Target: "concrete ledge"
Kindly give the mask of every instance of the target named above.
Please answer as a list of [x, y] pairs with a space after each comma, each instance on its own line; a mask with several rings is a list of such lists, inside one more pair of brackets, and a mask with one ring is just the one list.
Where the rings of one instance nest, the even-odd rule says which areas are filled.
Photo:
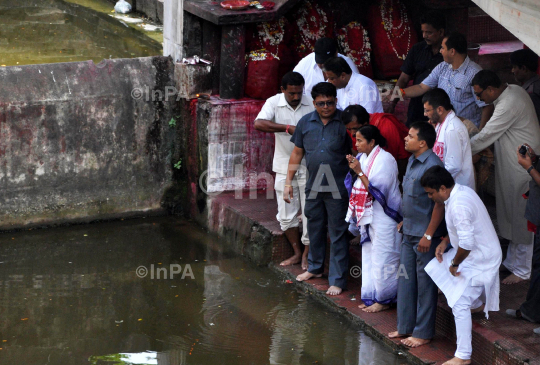
[[[414, 364], [441, 364], [454, 356], [455, 348], [455, 328], [453, 315], [443, 295], [439, 295], [435, 338], [430, 344], [414, 349], [408, 349], [399, 342], [388, 338], [387, 334], [396, 328], [397, 320], [395, 308], [381, 313], [365, 313], [358, 308], [361, 286], [360, 279], [350, 278], [347, 291], [336, 297], [325, 296], [328, 285], [327, 278], [315, 279], [302, 283], [295, 282], [295, 277], [302, 272], [299, 266], [282, 267], [275, 265], [292, 252], [275, 219], [277, 205], [275, 199], [266, 199], [260, 192], [257, 200], [250, 200], [246, 192], [241, 199], [234, 199], [234, 193], [225, 193], [209, 199], [208, 229], [237, 244], [232, 246], [238, 252], [260, 264], [271, 262], [270, 266], [282, 274], [301, 290], [309, 293], [322, 303], [351, 320], [361, 324], [366, 332], [380, 340], [396, 353], [400, 353]], [[479, 365], [496, 364], [540, 364], [540, 338], [531, 331], [539, 325], [506, 317], [505, 310], [509, 308], [517, 308], [525, 298], [529, 281], [501, 288], [501, 311], [490, 313], [490, 319], [486, 320], [482, 314], [474, 314], [473, 319], [473, 364]], [[353, 247], [351, 253], [351, 265], [360, 265], [360, 253]], [[261, 256], [262, 252], [269, 256]]]

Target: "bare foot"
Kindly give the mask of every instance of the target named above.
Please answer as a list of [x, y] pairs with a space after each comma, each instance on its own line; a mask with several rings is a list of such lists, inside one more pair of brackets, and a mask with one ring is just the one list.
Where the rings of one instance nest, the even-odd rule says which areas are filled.
[[365, 312], [374, 313], [386, 310], [390, 308], [390, 306], [389, 305], [385, 305], [378, 303], [374, 303], [374, 304], [362, 310]]
[[309, 245], [306, 245], [304, 249], [304, 251], [302, 255], [301, 266], [302, 270], [307, 271], [308, 269], [308, 261]]
[[476, 313], [483, 312], [485, 308], [485, 304], [482, 304], [481, 306], [475, 309], [472, 309], [471, 307], [471, 313]]
[[326, 293], [328, 295], [329, 295], [333, 296], [338, 295], [342, 293], [342, 288], [335, 286], [330, 286]]
[[454, 358], [444, 363], [443, 365], [466, 365], [471, 364], [471, 360], [465, 360], [455, 357]]
[[367, 308], [367, 305], [363, 303], [358, 306], [361, 310], [362, 309]]
[[402, 340], [401, 342], [405, 345], [409, 347], [414, 348], [427, 344], [431, 342], [431, 339], [422, 339], [413, 337], [409, 337], [407, 338]]
[[301, 259], [301, 255], [300, 254], [296, 254], [291, 257], [285, 260], [280, 263], [280, 266], [288, 266], [300, 263]]
[[352, 245], [359, 245], [360, 243], [361, 237], [360, 235], [356, 237], [349, 241], [349, 244]]
[[397, 331], [395, 331], [388, 334], [389, 339], [390, 338], [400, 338], [409, 337], [412, 335], [410, 334], [401, 334]]
[[518, 283], [525, 280], [519, 277], [514, 274], [511, 274], [502, 281], [502, 283], [506, 285], [510, 285]]
[[306, 281], [314, 277], [317, 278], [323, 277], [322, 276], [322, 274], [313, 274], [307, 271], [306, 272], [297, 276], [296, 280], [301, 282], [302, 281]]

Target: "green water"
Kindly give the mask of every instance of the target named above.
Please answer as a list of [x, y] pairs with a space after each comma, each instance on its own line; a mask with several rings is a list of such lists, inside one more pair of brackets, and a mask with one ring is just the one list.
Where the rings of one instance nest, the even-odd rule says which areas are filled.
[[160, 30], [150, 32], [143, 30], [142, 26], [149, 22], [140, 20], [136, 23], [116, 19], [111, 11], [115, 5], [102, 0], [0, 0], [0, 65], [7, 66], [92, 60], [97, 63], [106, 58], [129, 58], [161, 55], [163, 34]]
[[[264, 364], [337, 364], [396, 365], [405, 363], [344, 318], [330, 311], [267, 268], [260, 268], [224, 250], [218, 240], [192, 224], [170, 217], [124, 221], [0, 234], [0, 364], [42, 365], [47, 364], [158, 364], [162, 365], [205, 364], [257, 365]], [[146, 277], [142, 277], [142, 265], [148, 270]], [[178, 273], [171, 279], [171, 269]], [[157, 268], [162, 269], [157, 280]]]

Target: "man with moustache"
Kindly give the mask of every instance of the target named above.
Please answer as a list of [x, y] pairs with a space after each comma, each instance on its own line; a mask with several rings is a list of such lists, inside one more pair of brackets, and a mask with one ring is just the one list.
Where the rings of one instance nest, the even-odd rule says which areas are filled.
[[[445, 16], [438, 11], [428, 11], [421, 19], [421, 29], [424, 40], [413, 46], [407, 55], [401, 68], [401, 74], [396, 84], [397, 88], [402, 89], [406, 87], [411, 80], [413, 80], [413, 85], [419, 85], [433, 70], [433, 69], [443, 61], [443, 57], [440, 52], [442, 41], [445, 35], [446, 23]], [[427, 120], [424, 114], [422, 100], [419, 96], [410, 100], [408, 109], [406, 125], [409, 127], [415, 121]], [[393, 113], [395, 109], [395, 105], [399, 102], [399, 98], [392, 99], [392, 94], [386, 96], [382, 101], [390, 103], [389, 113]]]
[[[290, 183], [294, 192], [294, 198], [288, 204], [281, 198], [284, 192], [288, 164], [294, 145], [290, 140], [290, 136], [294, 134], [297, 123], [303, 116], [315, 110], [310, 95], [303, 95], [304, 79], [298, 72], [288, 72], [282, 79], [281, 93], [272, 97], [267, 100], [255, 121], [255, 129], [263, 132], [275, 134], [275, 149], [273, 163], [273, 170], [276, 174], [275, 183], [275, 190], [277, 194], [278, 210], [277, 219], [294, 252], [293, 256], [281, 262], [280, 266], [287, 266], [301, 263], [302, 269], [307, 270], [307, 260], [309, 249], [309, 242], [307, 224], [305, 216], [305, 195], [304, 191], [306, 180], [305, 168], [299, 170], [294, 178]], [[301, 239], [299, 231], [298, 210], [302, 208], [302, 219], [303, 229]], [[300, 241], [304, 246], [303, 254], [300, 247]]]
[[339, 295], [346, 286], [349, 254], [347, 237], [348, 225], [345, 219], [348, 210], [349, 196], [344, 183], [345, 178], [349, 171], [349, 164], [345, 157], [352, 152], [352, 142], [341, 120], [341, 111], [337, 109], [336, 88], [330, 83], [323, 82], [316, 85], [311, 91], [315, 111], [304, 116], [298, 123], [291, 140], [295, 145], [290, 157], [283, 198], [287, 202], [294, 198], [291, 182], [304, 156], [305, 156], [308, 175], [305, 192], [306, 196], [305, 213], [307, 220], [310, 242], [310, 250], [308, 256], [308, 271], [300, 275], [295, 279], [303, 281], [322, 276], [324, 265], [328, 232], [331, 242], [330, 246], [329, 285], [326, 295]]

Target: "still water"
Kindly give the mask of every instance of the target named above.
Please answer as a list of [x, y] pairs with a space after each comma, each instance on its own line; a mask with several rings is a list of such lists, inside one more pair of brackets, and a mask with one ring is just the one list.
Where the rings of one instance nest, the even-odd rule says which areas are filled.
[[0, 65], [7, 66], [92, 60], [96, 63], [109, 58], [129, 58], [162, 55], [161, 32], [157, 31], [144, 33], [143, 28], [137, 28], [146, 24], [132, 16], [118, 19], [110, 11], [115, 5], [102, 0], [0, 0]]
[[170, 217], [132, 220], [0, 234], [0, 364], [19, 365], [70, 364], [152, 364], [169, 365], [192, 364], [338, 364], [391, 365], [404, 364], [405, 360], [394, 355], [339, 315], [331, 312], [269, 269], [257, 267], [233, 254], [225, 252], [217, 240], [193, 224]]

